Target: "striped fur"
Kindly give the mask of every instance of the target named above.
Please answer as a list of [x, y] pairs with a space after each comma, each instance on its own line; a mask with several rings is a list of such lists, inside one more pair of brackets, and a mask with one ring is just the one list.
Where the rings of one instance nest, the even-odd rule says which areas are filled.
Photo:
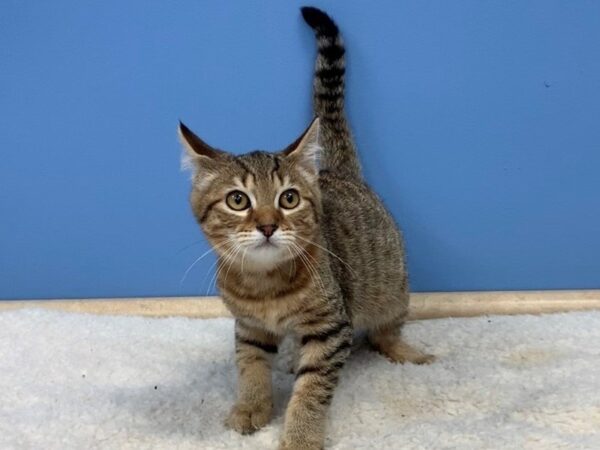
[[[342, 369], [351, 349], [354, 329], [364, 329], [373, 347], [394, 362], [427, 363], [431, 358], [403, 342], [400, 333], [408, 308], [408, 278], [405, 265], [402, 237], [394, 220], [376, 195], [363, 181], [360, 166], [344, 112], [344, 48], [337, 26], [326, 14], [314, 8], [302, 8], [303, 17], [315, 31], [319, 48], [316, 65], [314, 91], [315, 120], [301, 136], [283, 151], [274, 153], [257, 151], [238, 156], [212, 148], [181, 123], [180, 133], [193, 173], [193, 184], [190, 200], [197, 221], [219, 257], [216, 278], [223, 300], [236, 319], [235, 351], [238, 376], [237, 399], [225, 423], [239, 433], [251, 433], [268, 423], [272, 413], [271, 365], [284, 337], [292, 335], [298, 347], [294, 389], [286, 411], [280, 450], [313, 450], [323, 448], [327, 413]], [[247, 195], [248, 209], [236, 210], [228, 206], [227, 198], [234, 191]], [[299, 195], [295, 208], [285, 209], [277, 198], [291, 188]], [[258, 231], [266, 227], [275, 231], [267, 238]], [[320, 168], [314, 153], [323, 147]]]
[[324, 149], [322, 157], [322, 169], [335, 171], [345, 177], [356, 179], [362, 179], [361, 168], [352, 135], [346, 117], [344, 107], [345, 49], [338, 27], [326, 14], [316, 8], [304, 7], [301, 12], [308, 25], [312, 27], [316, 34], [318, 51], [315, 66], [315, 72], [313, 92], [314, 113], [321, 119], [321, 135], [320, 142]]

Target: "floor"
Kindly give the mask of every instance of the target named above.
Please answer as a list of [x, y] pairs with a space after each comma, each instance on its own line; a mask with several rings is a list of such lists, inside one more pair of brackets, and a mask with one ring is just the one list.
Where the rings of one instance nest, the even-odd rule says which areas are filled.
[[[276, 415], [270, 425], [251, 436], [240, 436], [224, 428], [221, 422], [234, 398], [235, 378], [232, 359], [232, 320], [226, 319], [153, 318], [80, 314], [34, 309], [0, 312], [0, 449], [219, 449], [224, 448], [275, 449], [282, 424], [282, 414], [291, 389], [292, 377], [284, 371], [285, 363], [279, 360], [274, 374]], [[332, 406], [326, 448], [331, 449], [483, 449], [589, 449], [600, 449], [600, 312], [576, 312], [541, 316], [495, 316], [410, 322], [406, 328], [406, 340], [438, 356], [436, 362], [428, 366], [394, 365], [359, 344], [345, 369]]]

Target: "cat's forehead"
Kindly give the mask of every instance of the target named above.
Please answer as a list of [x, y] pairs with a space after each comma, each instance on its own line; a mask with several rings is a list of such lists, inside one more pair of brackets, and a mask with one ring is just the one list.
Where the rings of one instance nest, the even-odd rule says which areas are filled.
[[281, 156], [276, 154], [258, 150], [238, 156], [235, 159], [240, 166], [247, 172], [254, 175], [257, 179], [272, 175], [279, 170], [280, 170], [283, 162]]
[[262, 151], [256, 151], [235, 157], [234, 163], [238, 168], [238, 178], [246, 184], [249, 183], [254, 187], [260, 189], [271, 189], [275, 186], [281, 185], [285, 180], [289, 180], [291, 174], [285, 157], [280, 154], [271, 153]]

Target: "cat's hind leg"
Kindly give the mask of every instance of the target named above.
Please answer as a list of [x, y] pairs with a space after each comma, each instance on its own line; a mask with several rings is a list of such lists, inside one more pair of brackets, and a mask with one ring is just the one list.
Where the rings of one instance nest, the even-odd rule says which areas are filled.
[[367, 337], [369, 342], [373, 348], [393, 362], [398, 363], [428, 364], [434, 361], [434, 356], [423, 352], [413, 347], [404, 341], [401, 336], [401, 331], [404, 320], [401, 319], [373, 329], [369, 330]]

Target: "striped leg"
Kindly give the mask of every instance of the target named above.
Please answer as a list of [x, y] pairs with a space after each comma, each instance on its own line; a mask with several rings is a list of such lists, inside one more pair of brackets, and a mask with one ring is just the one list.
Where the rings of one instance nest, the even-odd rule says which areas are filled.
[[271, 367], [272, 357], [277, 351], [278, 338], [264, 331], [248, 327], [236, 320], [236, 332], [235, 336], [236, 348], [236, 362], [238, 373], [238, 387], [237, 402], [233, 407], [226, 421], [226, 426], [242, 434], [249, 434], [259, 429], [268, 423], [271, 417], [272, 409]]
[[325, 425], [328, 408], [338, 381], [338, 373], [344, 364], [350, 352], [352, 337], [352, 331], [350, 323], [345, 318], [338, 318], [333, 321], [329, 320], [317, 325], [311, 325], [311, 331], [302, 334], [301, 342], [300, 359], [292, 395], [286, 411], [284, 429], [280, 450], [305, 450], [322, 449], [325, 431]]

